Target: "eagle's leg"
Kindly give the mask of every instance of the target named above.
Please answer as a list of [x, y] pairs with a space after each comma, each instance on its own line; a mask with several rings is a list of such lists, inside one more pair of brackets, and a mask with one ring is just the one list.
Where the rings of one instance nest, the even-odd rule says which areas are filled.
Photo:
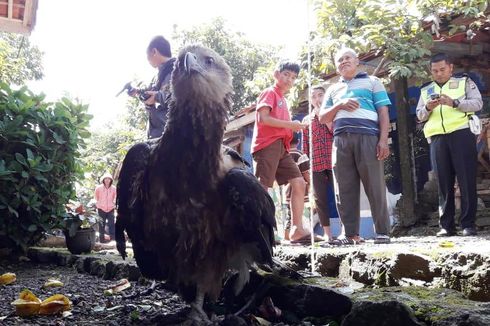
[[189, 315], [189, 318], [194, 320], [198, 322], [206, 323], [210, 323], [210, 321], [206, 313], [203, 308], [204, 299], [205, 295], [205, 292], [201, 290], [199, 286], [198, 285], [196, 292], [196, 297], [194, 301], [190, 304], [192, 308], [192, 310]]

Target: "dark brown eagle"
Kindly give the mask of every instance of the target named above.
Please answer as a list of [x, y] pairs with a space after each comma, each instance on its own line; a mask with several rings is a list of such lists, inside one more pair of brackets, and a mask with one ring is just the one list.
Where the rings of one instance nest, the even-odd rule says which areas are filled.
[[185, 48], [179, 53], [172, 76], [172, 94], [167, 125], [161, 138], [154, 141], [137, 144], [131, 148], [124, 159], [118, 184], [118, 217], [116, 225], [117, 248], [122, 256], [126, 257], [124, 235], [124, 229], [131, 240], [136, 261], [143, 275], [149, 278], [168, 281], [182, 288], [194, 288], [193, 317], [207, 318], [202, 308], [204, 297], [215, 300], [221, 292], [223, 277], [227, 271], [234, 270], [240, 273], [234, 288], [237, 294], [248, 280], [249, 267], [254, 263], [272, 264], [273, 229], [275, 225], [274, 206], [271, 198], [253, 175], [243, 168], [243, 159], [235, 152], [222, 146], [223, 136], [231, 103], [232, 87], [230, 68], [216, 52], [204, 47], [193, 45]]

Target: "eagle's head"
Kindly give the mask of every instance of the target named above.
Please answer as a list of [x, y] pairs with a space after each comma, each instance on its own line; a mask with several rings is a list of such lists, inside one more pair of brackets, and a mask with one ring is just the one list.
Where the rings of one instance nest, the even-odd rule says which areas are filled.
[[228, 65], [221, 56], [211, 49], [198, 45], [190, 45], [182, 49], [179, 53], [172, 75], [172, 84], [174, 101], [177, 103], [194, 103], [206, 106], [220, 104], [224, 105], [227, 110], [231, 107], [231, 96], [233, 92], [231, 71]]

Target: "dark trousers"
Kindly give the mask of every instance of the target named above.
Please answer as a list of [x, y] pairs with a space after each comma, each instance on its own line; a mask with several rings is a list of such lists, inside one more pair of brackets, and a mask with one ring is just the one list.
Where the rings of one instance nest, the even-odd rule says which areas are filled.
[[99, 231], [100, 237], [100, 241], [103, 242], [104, 240], [105, 231], [106, 223], [108, 224], [109, 234], [112, 241], [115, 237], [115, 222], [114, 210], [109, 211], [111, 212], [106, 212], [100, 209], [98, 209], [98, 213], [101, 218], [100, 228]]
[[325, 170], [317, 172], [313, 171], [312, 181], [314, 201], [319, 217], [320, 222], [322, 226], [330, 226], [330, 218], [328, 200], [328, 196], [327, 194], [329, 185], [333, 188], [333, 179], [332, 170]]
[[451, 231], [455, 229], [455, 210], [454, 191], [455, 177], [457, 177], [461, 195], [461, 211], [460, 222], [462, 228], [474, 227], [477, 207], [476, 177], [477, 161], [476, 141], [475, 136], [467, 127], [466, 129], [458, 130], [449, 134], [432, 136], [431, 139], [430, 149], [431, 161], [433, 169], [437, 178], [439, 194], [440, 227]]

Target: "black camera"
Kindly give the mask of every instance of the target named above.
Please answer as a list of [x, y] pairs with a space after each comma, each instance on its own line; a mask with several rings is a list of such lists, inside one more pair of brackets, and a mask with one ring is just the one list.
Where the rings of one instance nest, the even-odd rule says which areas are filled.
[[430, 99], [432, 100], [436, 100], [440, 98], [440, 94], [439, 94], [434, 93], [430, 95]]
[[122, 92], [126, 91], [128, 95], [138, 97], [138, 99], [144, 102], [144, 101], [148, 100], [151, 96], [150, 94], [146, 94], [147, 90], [149, 89], [133, 87], [129, 81], [128, 83], [126, 83], [122, 89], [116, 96], [119, 96]]

